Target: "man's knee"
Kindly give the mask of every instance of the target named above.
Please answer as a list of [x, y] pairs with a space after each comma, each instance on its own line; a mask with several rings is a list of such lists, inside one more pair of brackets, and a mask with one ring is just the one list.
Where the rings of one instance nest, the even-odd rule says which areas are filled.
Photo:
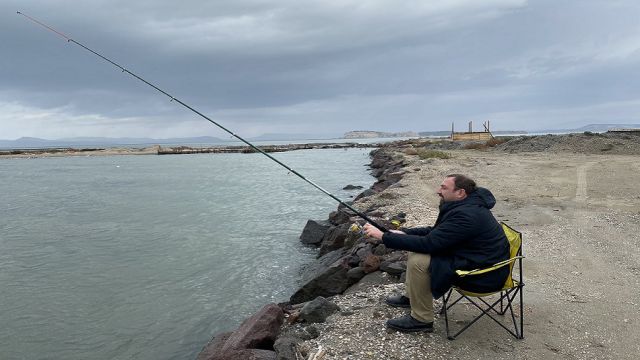
[[417, 270], [423, 272], [428, 272], [429, 267], [431, 258], [429, 254], [425, 254], [419, 253], [409, 252], [407, 263], [407, 270], [413, 270], [413, 271]]

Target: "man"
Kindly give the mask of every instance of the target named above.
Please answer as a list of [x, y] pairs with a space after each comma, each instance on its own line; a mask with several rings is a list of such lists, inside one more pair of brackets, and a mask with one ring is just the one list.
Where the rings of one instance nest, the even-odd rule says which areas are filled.
[[439, 215], [433, 227], [426, 227], [396, 230], [384, 233], [368, 223], [363, 229], [368, 237], [381, 241], [389, 248], [410, 251], [407, 262], [406, 283], [407, 296], [402, 295], [387, 298], [386, 303], [395, 307], [411, 308], [411, 313], [405, 316], [387, 321], [387, 326], [400, 331], [411, 332], [422, 331], [429, 332], [433, 331], [433, 298], [438, 298], [444, 295], [453, 284], [475, 292], [490, 292], [502, 287], [509, 273], [509, 266], [485, 274], [460, 278], [456, 275], [455, 270], [470, 270], [487, 267], [509, 258], [509, 244], [501, 227], [490, 211], [496, 201], [492, 193], [485, 188], [477, 187], [475, 182], [468, 177], [460, 174], [446, 175], [437, 192], [440, 198]]

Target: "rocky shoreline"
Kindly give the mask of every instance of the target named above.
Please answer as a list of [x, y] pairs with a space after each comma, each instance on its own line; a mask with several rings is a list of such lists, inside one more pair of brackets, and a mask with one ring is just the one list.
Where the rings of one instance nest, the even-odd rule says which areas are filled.
[[[234, 332], [218, 334], [202, 350], [197, 359], [297, 359], [306, 358], [307, 354], [301, 354], [298, 349], [301, 342], [320, 335], [312, 324], [326, 321], [326, 317], [339, 310], [338, 306], [326, 299], [367, 283], [396, 283], [400, 281], [406, 266], [406, 253], [387, 249], [383, 244], [375, 245], [369, 244], [358, 230], [350, 229], [353, 223], [365, 224], [362, 219], [343, 206], [339, 206], [336, 211], [331, 212], [327, 220], [309, 220], [303, 230], [300, 239], [302, 243], [319, 248], [318, 258], [304, 270], [302, 285], [290, 298], [289, 302], [278, 304], [268, 304], [251, 317], [247, 319]], [[381, 193], [398, 182], [406, 171], [404, 157], [387, 145], [371, 152], [370, 168], [377, 180], [370, 188], [363, 191], [353, 201], [353, 206], [387, 228], [393, 228], [406, 221], [403, 213], [390, 217], [376, 205], [364, 205], [368, 197]]]

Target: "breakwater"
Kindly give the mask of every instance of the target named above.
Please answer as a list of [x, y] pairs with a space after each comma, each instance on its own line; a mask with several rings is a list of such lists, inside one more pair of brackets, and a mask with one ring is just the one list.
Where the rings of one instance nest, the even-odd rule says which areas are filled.
[[[123, 155], [173, 155], [188, 154], [217, 153], [255, 153], [257, 151], [249, 146], [239, 145], [207, 146], [201, 146], [193, 147], [181, 145], [177, 146], [172, 146], [154, 145], [146, 147], [137, 147], [133, 146], [104, 148], [76, 148], [72, 147], [60, 148], [5, 149], [0, 151], [0, 157], [49, 157], [72, 156], [100, 156]], [[266, 153], [284, 152], [298, 150], [323, 149], [375, 148], [382, 144], [372, 143], [365, 144], [353, 142], [346, 143], [316, 143], [294, 144], [266, 145], [257, 146]]]

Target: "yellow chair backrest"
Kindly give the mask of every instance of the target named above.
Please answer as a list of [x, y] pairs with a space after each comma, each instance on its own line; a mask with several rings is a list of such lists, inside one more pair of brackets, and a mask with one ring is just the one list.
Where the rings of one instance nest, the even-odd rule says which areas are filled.
[[[504, 223], [501, 223], [504, 232], [508, 240], [510, 247], [510, 257], [511, 259], [519, 255], [522, 243], [522, 234], [519, 232], [513, 229]], [[513, 282], [512, 273], [515, 262], [514, 261], [509, 264], [510, 270], [510, 274], [507, 279], [505, 284], [505, 288], [510, 288], [514, 286]]]

